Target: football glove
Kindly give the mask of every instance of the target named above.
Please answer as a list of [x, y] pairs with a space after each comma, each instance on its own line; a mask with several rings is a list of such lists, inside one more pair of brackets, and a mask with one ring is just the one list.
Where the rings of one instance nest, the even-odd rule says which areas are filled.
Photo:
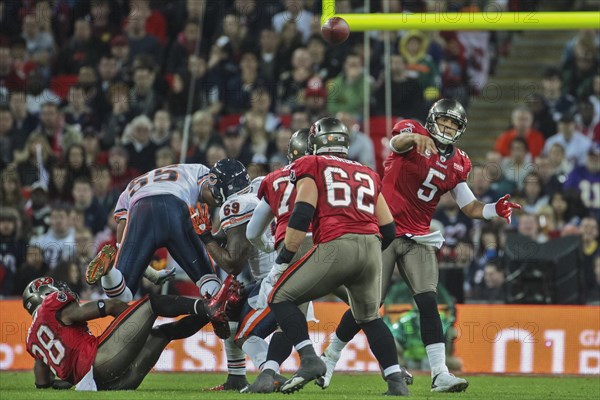
[[268, 305], [268, 299], [276, 283], [284, 272], [286, 271], [289, 265], [287, 264], [275, 264], [272, 268], [268, 275], [261, 281], [260, 290], [257, 298], [256, 305], [257, 309], [265, 309]]
[[512, 209], [521, 209], [521, 205], [514, 203], [508, 201], [510, 194], [506, 194], [497, 201], [494, 205], [496, 214], [500, 217], [505, 219], [509, 225], [511, 222]]
[[197, 208], [189, 207], [190, 214], [195, 232], [200, 236], [204, 234], [209, 233], [212, 231], [211, 219], [208, 205], [206, 204], [197, 203]]

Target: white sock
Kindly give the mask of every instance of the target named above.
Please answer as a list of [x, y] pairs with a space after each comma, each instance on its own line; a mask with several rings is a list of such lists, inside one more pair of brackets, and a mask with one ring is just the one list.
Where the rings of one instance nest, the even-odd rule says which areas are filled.
[[348, 342], [341, 341], [337, 336], [335, 332], [330, 336], [330, 342], [326, 350], [329, 354], [334, 354], [339, 356], [339, 355], [343, 349], [344, 349]]
[[199, 288], [200, 292], [200, 296], [204, 296], [208, 294], [212, 296], [217, 293], [221, 286], [221, 282], [217, 275], [212, 274], [208, 274], [203, 276], [200, 280], [195, 283]]
[[303, 348], [308, 346], [312, 346], [312, 342], [309, 340], [305, 340], [294, 346], [297, 352]]
[[232, 334], [228, 339], [224, 340], [224, 347], [226, 352], [228, 373], [231, 375], [246, 375], [245, 354], [240, 347], [235, 344], [234, 339], [234, 332], [236, 332], [238, 323], [236, 322], [229, 322], [230, 327]]
[[445, 347], [445, 343], [435, 343], [429, 345], [425, 347], [428, 357], [431, 369], [432, 378], [439, 374], [443, 372], [448, 372], [448, 369], [446, 365]]
[[131, 301], [134, 298], [129, 288], [126, 286], [124, 278], [121, 272], [115, 268], [111, 268], [106, 275], [102, 276], [101, 280], [101, 284], [107, 296], [107, 297], [116, 299], [127, 302]]
[[256, 368], [260, 371], [264, 365], [266, 361], [268, 349], [268, 344], [261, 338], [257, 336], [249, 336], [242, 346], [242, 350], [250, 357]]
[[400, 366], [397, 364], [384, 369], [383, 373], [385, 377], [387, 377], [392, 374], [401, 372]]
[[268, 369], [275, 371], [277, 373], [279, 373], [280, 364], [275, 361], [271, 360], [269, 360], [265, 362], [263, 366], [262, 371], [264, 371]]

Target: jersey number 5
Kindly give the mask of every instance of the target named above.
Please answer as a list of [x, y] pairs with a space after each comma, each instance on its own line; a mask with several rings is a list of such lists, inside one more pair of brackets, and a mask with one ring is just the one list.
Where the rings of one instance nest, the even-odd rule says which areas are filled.
[[426, 179], [422, 182], [422, 187], [418, 189], [417, 194], [418, 198], [426, 202], [428, 202], [432, 200], [438, 190], [438, 188], [432, 181], [434, 177], [438, 177], [441, 181], [445, 180], [446, 175], [436, 169], [430, 168], [427, 175]]
[[[350, 206], [352, 199], [351, 192], [352, 188], [348, 183], [349, 177], [348, 173], [343, 169], [336, 167], [327, 167], [324, 171], [324, 179], [327, 190], [327, 202], [333, 207], [346, 207]], [[357, 171], [353, 175], [354, 181], [361, 184], [356, 189], [356, 205], [358, 210], [374, 215], [375, 207], [375, 187], [373, 179], [368, 174]], [[336, 176], [342, 179], [336, 180]]]

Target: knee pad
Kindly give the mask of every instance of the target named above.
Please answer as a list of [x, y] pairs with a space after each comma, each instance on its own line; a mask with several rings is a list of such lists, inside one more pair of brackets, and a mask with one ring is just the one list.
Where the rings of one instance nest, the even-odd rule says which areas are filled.
[[438, 315], [437, 300], [437, 294], [434, 292], [429, 291], [429, 292], [420, 293], [415, 295], [414, 298], [420, 313], [423, 317], [433, 317]]

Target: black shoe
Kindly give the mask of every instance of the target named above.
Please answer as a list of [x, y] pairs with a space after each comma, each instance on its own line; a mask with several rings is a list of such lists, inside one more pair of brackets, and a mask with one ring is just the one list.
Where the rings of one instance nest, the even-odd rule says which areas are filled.
[[207, 390], [210, 391], [239, 391], [248, 386], [248, 382], [245, 375], [233, 375], [229, 374], [226, 381], [224, 384], [218, 385]]
[[400, 372], [405, 381], [407, 385], [412, 385], [414, 380], [413, 376], [406, 368], [402, 367], [399, 368], [401, 368], [401, 372]]
[[301, 364], [299, 370], [288, 380], [281, 386], [281, 392], [286, 394], [301, 390], [306, 384], [325, 375], [327, 370], [326, 365], [321, 359], [320, 357], [315, 354], [310, 354], [300, 358]]
[[387, 396], [409, 396], [409, 391], [407, 387], [406, 380], [405, 376], [401, 372], [397, 372], [392, 374], [387, 377], [388, 391], [384, 394]]
[[281, 386], [286, 380], [286, 378], [278, 374], [274, 371], [269, 369], [264, 371], [259, 374], [254, 382], [240, 391], [242, 393], [271, 393], [279, 390]]

